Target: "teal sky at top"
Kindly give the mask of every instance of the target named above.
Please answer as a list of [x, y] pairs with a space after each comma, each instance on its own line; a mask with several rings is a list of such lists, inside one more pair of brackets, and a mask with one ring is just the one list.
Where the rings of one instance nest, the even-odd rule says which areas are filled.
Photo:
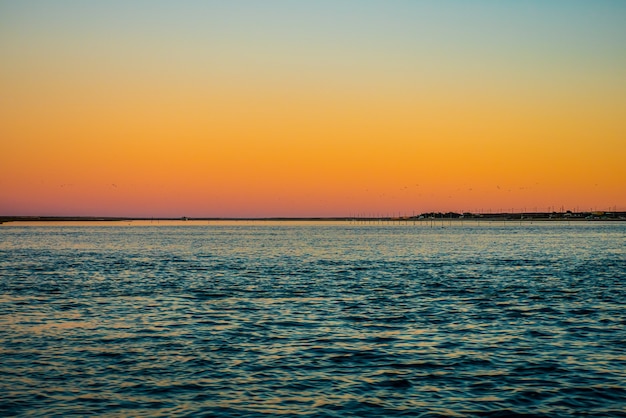
[[415, 90], [422, 83], [473, 84], [511, 88], [552, 88], [560, 86], [626, 92], [626, 1], [368, 1], [364, 0], [270, 1], [58, 1], [0, 0], [0, 52], [3, 57], [4, 73], [16, 77], [23, 71], [56, 72], [67, 77], [89, 74], [118, 74], [123, 77], [198, 82], [223, 82], [257, 85], [325, 85], [375, 89], [393, 85]]

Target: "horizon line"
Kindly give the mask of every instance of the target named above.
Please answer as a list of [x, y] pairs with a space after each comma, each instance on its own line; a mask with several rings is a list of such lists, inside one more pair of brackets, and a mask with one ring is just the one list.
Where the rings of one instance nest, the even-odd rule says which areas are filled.
[[492, 212], [456, 212], [452, 211], [442, 212], [431, 211], [413, 215], [383, 216], [378, 216], [374, 214], [365, 214], [342, 216], [252, 216], [177, 216], [105, 216], [83, 215], [0, 215], [0, 223], [26, 221], [342, 221], [377, 220], [383, 221], [412, 220], [416, 221], [435, 218], [458, 219], [481, 219], [515, 217], [519, 219], [540, 219], [544, 218], [555, 219], [588, 219], [592, 217], [606, 217], [604, 219], [621, 219], [626, 220], [626, 211], [594, 210], [576, 212], [569, 210], [565, 211], [514, 211]]

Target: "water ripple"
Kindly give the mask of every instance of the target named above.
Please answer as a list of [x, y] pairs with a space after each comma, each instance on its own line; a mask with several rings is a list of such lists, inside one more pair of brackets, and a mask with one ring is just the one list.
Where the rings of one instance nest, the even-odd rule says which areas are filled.
[[136, 227], [2, 227], [0, 235], [0, 414], [8, 416], [104, 415], [109, 416], [297, 416], [320, 417], [369, 416], [465, 417], [556, 416], [626, 416], [626, 287], [623, 224], [472, 226], [444, 228], [336, 225], [236, 225]]

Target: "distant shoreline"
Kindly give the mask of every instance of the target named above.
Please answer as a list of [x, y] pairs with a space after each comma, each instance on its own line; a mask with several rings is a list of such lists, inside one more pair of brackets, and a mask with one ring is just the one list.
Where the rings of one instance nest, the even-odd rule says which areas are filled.
[[626, 212], [575, 212], [566, 212], [502, 213], [477, 214], [473, 213], [467, 213], [461, 214], [452, 212], [444, 213], [427, 213], [415, 216], [388, 217], [366, 216], [326, 217], [197, 217], [160, 217], [156, 218], [146, 217], [107, 217], [85, 216], [0, 216], [0, 224], [12, 222], [119, 222], [142, 221], [161, 221], [165, 222], [178, 221], [249, 221], [264, 221], [305, 222], [354, 222], [358, 223], [367, 222], [417, 222], [440, 221], [512, 221], [521, 222], [544, 221], [626, 221]]

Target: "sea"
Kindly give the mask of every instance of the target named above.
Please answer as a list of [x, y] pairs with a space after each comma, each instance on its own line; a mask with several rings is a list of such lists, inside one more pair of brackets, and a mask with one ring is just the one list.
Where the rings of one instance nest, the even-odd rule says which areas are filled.
[[0, 226], [0, 416], [47, 417], [85, 416], [140, 417], [626, 417], [626, 222], [578, 221], [453, 221], [401, 222], [191, 221], [7, 223]]

